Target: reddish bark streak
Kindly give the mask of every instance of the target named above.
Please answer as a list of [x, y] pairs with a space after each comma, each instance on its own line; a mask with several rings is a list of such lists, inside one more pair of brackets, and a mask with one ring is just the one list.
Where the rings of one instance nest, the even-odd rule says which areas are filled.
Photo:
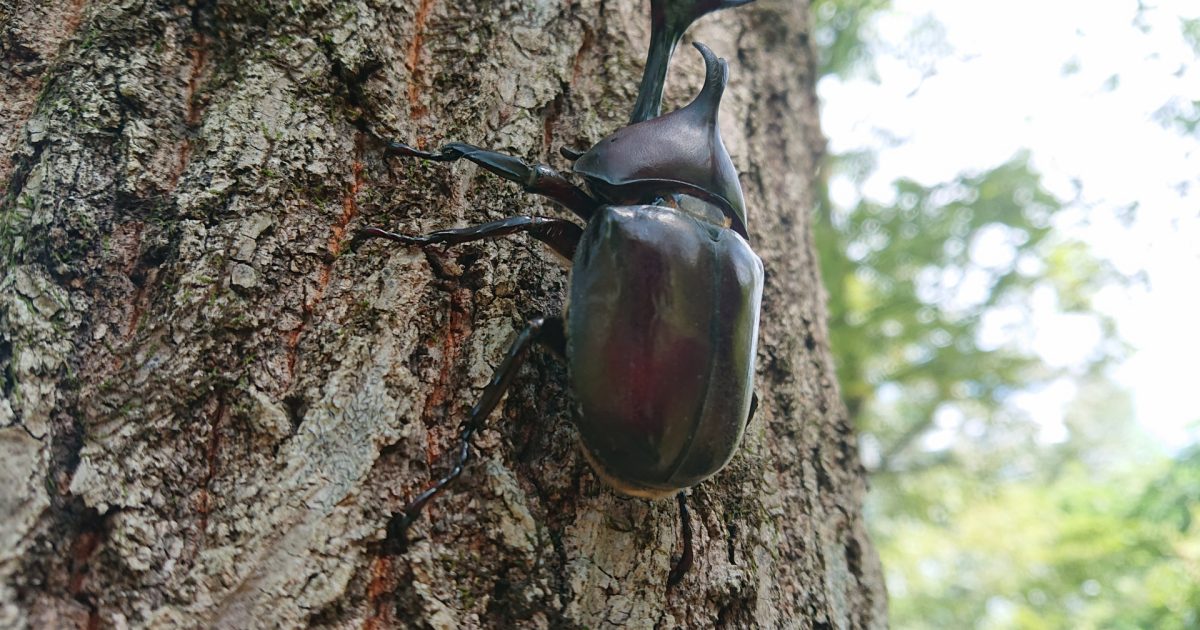
[[380, 556], [375, 559], [371, 567], [372, 577], [367, 589], [368, 608], [372, 611], [363, 624], [363, 630], [378, 630], [397, 626], [393, 613], [395, 607], [388, 595], [396, 590], [398, 581], [391, 571], [391, 558], [387, 556]]
[[90, 561], [103, 540], [103, 531], [86, 530], [81, 532], [72, 544], [70, 552], [70, 569], [67, 588], [70, 595], [77, 601], [87, 607], [88, 612], [86, 622], [86, 629], [93, 630], [99, 627], [100, 620], [98, 608], [93, 602], [93, 598], [85, 592], [86, 581], [89, 575], [89, 567]]
[[193, 40], [195, 47], [191, 51], [190, 55], [192, 61], [189, 72], [186, 94], [186, 102], [185, 123], [189, 126], [194, 126], [199, 123], [202, 107], [196, 98], [201, 76], [204, 70], [207, 59], [206, 38], [202, 32], [195, 32]]
[[211, 510], [211, 497], [209, 489], [212, 481], [217, 471], [217, 454], [219, 446], [220, 426], [223, 417], [227, 412], [227, 407], [224, 399], [219, 399], [210, 427], [210, 433], [206, 448], [206, 458], [207, 468], [198, 497], [197, 509], [200, 514], [200, 520], [196, 546], [197, 552], [203, 545], [203, 539], [207, 531], [208, 517]]
[[326, 247], [330, 255], [327, 262], [322, 265], [317, 278], [317, 285], [311, 297], [305, 300], [301, 307], [304, 315], [302, 323], [286, 335], [288, 381], [294, 379], [298, 344], [303, 331], [315, 308], [323, 298], [331, 277], [332, 265], [340, 252], [347, 225], [358, 215], [357, 196], [364, 182], [361, 158], [365, 136], [361, 132], [356, 134], [353, 160], [351, 165], [352, 179], [350, 186], [342, 200], [343, 212], [331, 227]]
[[75, 539], [71, 549], [71, 570], [68, 585], [68, 592], [74, 597], [78, 597], [83, 593], [88, 575], [88, 565], [91, 557], [98, 547], [101, 541], [101, 533], [94, 531], [84, 531]]
[[74, 0], [71, 4], [71, 9], [64, 18], [64, 22], [66, 37], [69, 37], [75, 33], [80, 25], [86, 4], [86, 0]]
[[298, 344], [299, 338], [303, 329], [303, 323], [302, 323], [286, 334], [285, 342], [287, 350], [287, 363], [288, 378], [289, 382], [294, 378], [296, 358], [296, 351]]
[[[197, 93], [207, 60], [207, 40], [203, 33], [196, 31], [193, 37], [193, 47], [190, 53], [191, 60], [185, 93], [185, 101], [184, 122], [186, 127], [191, 128], [199, 124], [203, 108], [196, 97]], [[192, 149], [191, 140], [186, 134], [179, 148], [177, 167], [173, 173], [171, 187], [173, 188], [189, 162]]]
[[141, 318], [143, 316], [148, 305], [148, 298], [151, 286], [157, 274], [155, 270], [149, 270], [136, 292], [131, 306], [132, 310], [128, 327], [125, 333], [125, 338], [129, 339], [136, 331]]
[[578, 83], [582, 70], [582, 62], [585, 56], [592, 46], [594, 40], [594, 36], [591, 30], [585, 28], [583, 34], [580, 46], [573, 59], [572, 64], [572, 84]]
[[424, 73], [420, 64], [420, 60], [423, 44], [426, 23], [434, 0], [421, 0], [415, 19], [414, 32], [407, 52], [406, 65], [410, 75], [407, 95], [410, 108], [410, 118], [415, 119], [424, 117], [428, 109], [418, 102], [420, 95]]
[[[356, 138], [355, 160], [352, 165], [353, 181], [350, 189], [343, 199], [343, 212], [338, 221], [332, 228], [327, 246], [332, 258], [339, 254], [346, 227], [352, 219], [356, 217], [358, 212], [356, 197], [363, 183], [362, 173], [363, 165], [359, 160], [362, 143], [362, 135], [360, 132]], [[331, 265], [326, 265], [327, 273]]]
[[[430, 393], [426, 399], [421, 416], [428, 425], [434, 410], [444, 405], [458, 386], [453, 369], [457, 365], [461, 349], [472, 328], [472, 322], [470, 305], [471, 293], [469, 289], [457, 288], [451, 294], [451, 304], [449, 320], [442, 336], [442, 358], [437, 379], [433, 384]], [[430, 432], [426, 447], [427, 461], [432, 462], [442, 452], [438, 445], [442, 442], [435, 432]], [[453, 431], [457, 428], [457, 424], [446, 422], [444, 426]]]
[[[16, 133], [33, 116], [38, 100], [38, 96], [44, 88], [43, 71], [34, 72], [26, 76], [10, 72], [6, 64], [4, 75], [0, 76], [0, 93], [4, 93], [4, 98], [0, 98], [0, 121], [9, 127], [0, 131], [0, 182], [7, 182], [12, 173], [13, 163], [10, 158], [19, 142], [23, 142], [24, 133]], [[70, 49], [71, 40], [82, 22], [87, 4], [86, 0], [74, 0], [68, 5], [64, 4], [46, 3], [38, 9], [45, 12], [37, 24], [26, 35], [30, 38], [26, 43], [30, 45], [42, 61], [51, 62], [61, 58], [64, 48]], [[22, 30], [12, 13], [2, 13], [5, 29]], [[2, 45], [6, 50], [10, 43], [6, 38]], [[7, 4], [4, 11], [10, 10]]]

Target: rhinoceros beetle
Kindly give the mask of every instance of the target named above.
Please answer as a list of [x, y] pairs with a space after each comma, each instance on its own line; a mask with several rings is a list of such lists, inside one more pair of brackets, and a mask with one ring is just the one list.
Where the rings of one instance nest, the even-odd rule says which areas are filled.
[[457, 459], [452, 470], [389, 519], [387, 538], [375, 548], [384, 553], [400, 553], [406, 545], [406, 533], [425, 505], [460, 475], [470, 456], [470, 439], [498, 403], [535, 342], [545, 344], [567, 360], [570, 383], [582, 411], [576, 421], [583, 453], [598, 477], [622, 494], [650, 499], [676, 495], [682, 520], [683, 552], [667, 579], [670, 586], [678, 583], [692, 562], [691, 527], [684, 492], [717, 472], [732, 458], [757, 403], [752, 387], [764, 267], [748, 243], [745, 205], [736, 170], [720, 138], [717, 113], [727, 79], [727, 63], [697, 42], [707, 70], [703, 87], [691, 104], [665, 115], [659, 115], [668, 62], [679, 39], [694, 20], [715, 10], [746, 4], [753, 0], [651, 0], [652, 39], [631, 122], [583, 153], [561, 150], [585, 185], [581, 188], [550, 167], [461, 143], [450, 143], [431, 153], [380, 137], [390, 155], [446, 162], [465, 159], [566, 207], [587, 223], [583, 228], [570, 220], [522, 215], [475, 226], [410, 236], [370, 227], [359, 231], [359, 238], [384, 238], [406, 245], [458, 244], [525, 231], [571, 261], [568, 303], [561, 315], [534, 318], [518, 335], [463, 425]]

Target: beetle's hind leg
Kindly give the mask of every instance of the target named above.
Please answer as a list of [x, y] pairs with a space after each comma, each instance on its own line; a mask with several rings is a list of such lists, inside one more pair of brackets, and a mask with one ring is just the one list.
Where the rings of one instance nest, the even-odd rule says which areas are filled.
[[459, 244], [499, 237], [520, 232], [524, 232], [548, 245], [557, 253], [568, 261], [573, 259], [576, 248], [582, 234], [582, 228], [567, 220], [533, 216], [516, 216], [470, 227], [441, 230], [419, 236], [406, 235], [388, 231], [378, 228], [365, 228], [359, 231], [355, 240], [370, 238], [383, 238], [407, 245], [420, 246], [439, 244]]
[[692, 531], [690, 515], [687, 507], [685, 491], [680, 491], [676, 496], [680, 513], [681, 527], [681, 533], [683, 540], [683, 552], [679, 559], [673, 567], [668, 577], [668, 586], [672, 587], [677, 585], [681, 582], [683, 577], [693, 564], [693, 556]]
[[569, 209], [586, 222], [601, 204], [550, 166], [543, 164], [532, 164], [515, 157], [463, 143], [451, 143], [445, 145], [435, 152], [420, 151], [406, 144], [392, 140], [384, 140], [389, 154], [447, 162], [466, 159], [505, 179], [521, 184], [525, 191], [547, 197]]
[[510, 385], [514, 376], [526, 359], [529, 351], [535, 342], [541, 343], [562, 354], [565, 346], [565, 337], [562, 318], [558, 317], [539, 317], [534, 319], [519, 333], [462, 426], [457, 458], [451, 471], [411, 501], [402, 511], [394, 513], [388, 521], [386, 539], [370, 545], [376, 552], [387, 555], [394, 555], [403, 552], [408, 543], [407, 530], [420, 515], [424, 507], [460, 475], [471, 456], [470, 443], [471, 438], [495, 408]]

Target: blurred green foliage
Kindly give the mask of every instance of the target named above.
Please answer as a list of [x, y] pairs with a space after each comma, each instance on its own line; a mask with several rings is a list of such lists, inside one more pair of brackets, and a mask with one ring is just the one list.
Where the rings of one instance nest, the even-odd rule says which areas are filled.
[[1027, 481], [994, 485], [963, 476], [941, 480], [953, 493], [934, 523], [917, 517], [892, 522], [881, 547], [888, 574], [894, 627], [949, 628], [1141, 628], [1180, 629], [1200, 626], [1200, 535], [1194, 518], [1199, 515], [1194, 495], [1200, 481], [1198, 454], [1194, 451], [1176, 461], [1160, 460], [1102, 476], [1074, 462], [1059, 472], [1053, 482]]
[[[901, 628], [1200, 628], [1200, 447], [1169, 458], [1147, 442], [1135, 423], [1129, 396], [1107, 378], [1108, 368], [1125, 352], [1110, 320], [1094, 311], [1092, 299], [1101, 288], [1124, 280], [1082, 243], [1065, 238], [1053, 228], [1067, 203], [1046, 192], [1026, 153], [994, 168], [931, 186], [901, 179], [886, 204], [864, 198], [852, 207], [836, 207], [825, 193], [813, 227], [829, 299], [830, 333], [843, 395], [861, 436], [864, 461], [872, 475], [867, 517], [888, 578], [893, 626]], [[815, 42], [821, 47], [821, 75], [834, 81], [871, 75], [872, 17], [891, 6], [888, 0], [816, 0], [813, 4]], [[1079, 365], [1052, 369], [1036, 353], [1032, 303], [1046, 304], [1097, 330], [1096, 350]], [[1021, 395], [1069, 378], [1075, 393], [1058, 436], [1039, 435], [1044, 429], [1016, 402]], [[860, 186], [875, 168], [872, 154], [831, 155], [826, 174]], [[1184, 103], [1163, 115], [1183, 133], [1195, 132], [1195, 109]], [[1185, 33], [1200, 34], [1198, 22], [1184, 24]]]
[[[1165, 104], [1156, 114], [1157, 121], [1168, 129], [1172, 129], [1182, 135], [1191, 135], [1200, 133], [1200, 100], [1177, 98]], [[1180, 19], [1180, 28], [1184, 41], [1192, 48], [1196, 55], [1200, 58], [1200, 18]]]
[[1180, 26], [1185, 39], [1192, 47], [1196, 54], [1200, 56], [1200, 18], [1196, 19], [1182, 19]]
[[[991, 417], [1013, 392], [1054, 376], [1032, 354], [1004, 345], [991, 349], [980, 347], [985, 315], [998, 309], [1022, 311], [1036, 288], [1051, 289], [1064, 310], [1090, 312], [1089, 294], [1109, 276], [1080, 243], [1056, 240], [1049, 221], [1062, 204], [1043, 189], [1024, 154], [992, 170], [928, 188], [906, 179], [895, 183], [894, 204], [880, 204], [865, 199], [852, 209], [836, 209], [826, 200], [814, 229], [825, 283], [829, 293], [831, 339], [838, 359], [839, 377], [847, 407], [881, 446], [876, 470], [905, 469], [922, 455], [912, 447], [934, 424], [936, 412], [951, 404], [972, 417]], [[900, 395], [889, 401], [879, 401], [880, 390]]]
[[869, 69], [870, 51], [863, 41], [870, 36], [870, 20], [878, 12], [891, 6], [891, 0], [814, 0], [811, 5], [813, 20], [814, 41], [818, 48], [820, 76], [833, 75], [844, 77], [864, 68]]

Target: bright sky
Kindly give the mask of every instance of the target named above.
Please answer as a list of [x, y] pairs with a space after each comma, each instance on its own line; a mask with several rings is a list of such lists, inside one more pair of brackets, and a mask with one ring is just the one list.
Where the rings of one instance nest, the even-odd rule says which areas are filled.
[[[878, 79], [822, 80], [823, 126], [835, 153], [874, 148], [879, 166], [862, 191], [877, 200], [891, 199], [891, 181], [905, 176], [929, 185], [1000, 165], [1022, 148], [1029, 148], [1047, 187], [1062, 199], [1079, 199], [1057, 224], [1066, 234], [1089, 243], [1096, 254], [1126, 273], [1144, 272], [1147, 283], [1132, 289], [1114, 289], [1099, 296], [1098, 307], [1116, 317], [1122, 337], [1136, 352], [1114, 372], [1117, 381], [1132, 390], [1138, 422], [1171, 451], [1195, 440], [1200, 419], [1200, 235], [1200, 139], [1162, 125], [1162, 112], [1200, 102], [1200, 60], [1181, 34], [1180, 18], [1200, 18], [1200, 0], [1147, 0], [1139, 22], [1136, 0], [898, 0], [875, 24], [882, 41], [874, 56]], [[1034, 322], [1024, 339], [1054, 366], [1079, 364], [1093, 350], [1100, 331], [1080, 319], [1056, 315], [1052, 294], [1033, 297]], [[1065, 381], [1021, 397], [1019, 403], [1041, 422], [1046, 440], [1061, 438], [1063, 408], [1075, 396], [1074, 384]], [[837, 205], [853, 206], [859, 192], [849, 181], [833, 181], [830, 190]], [[977, 252], [976, 261], [1006, 256], [1002, 233]], [[1138, 204], [1132, 225], [1120, 222], [1121, 209]]]

